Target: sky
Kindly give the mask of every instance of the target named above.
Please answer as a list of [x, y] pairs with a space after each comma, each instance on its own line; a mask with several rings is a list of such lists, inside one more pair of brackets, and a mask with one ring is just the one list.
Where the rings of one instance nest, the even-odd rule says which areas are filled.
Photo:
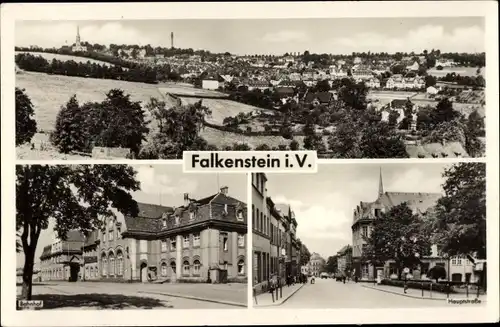
[[[198, 199], [212, 195], [218, 192], [221, 187], [227, 186], [229, 196], [233, 197], [243, 202], [247, 202], [247, 174], [216, 174], [212, 173], [198, 174], [184, 174], [182, 171], [182, 165], [132, 165], [137, 172], [136, 178], [141, 184], [141, 191], [131, 193], [137, 202], [178, 207], [183, 205], [183, 193], [189, 193], [189, 198]], [[38, 262], [44, 246], [51, 244], [55, 238], [55, 234], [53, 230], [54, 225], [52, 221], [47, 229], [42, 231], [38, 243], [34, 262]], [[22, 267], [24, 264], [24, 254], [17, 254], [17, 267]]]
[[350, 54], [354, 52], [415, 52], [419, 53], [425, 49], [439, 49], [443, 52], [485, 52], [485, 36], [484, 19], [479, 17], [427, 17], [409, 18], [332, 18], [310, 19], [239, 19], [235, 20], [217, 19], [138, 20], [102, 21], [17, 21], [15, 31], [15, 46], [25, 46], [58, 47], [75, 42], [76, 30], [79, 25], [81, 41], [103, 44], [132, 44], [170, 47], [170, 33], [174, 32], [174, 46], [178, 48], [188, 48], [208, 50], [214, 52], [230, 52], [234, 54], [283, 54], [287, 52], [303, 52], [307, 50], [313, 53]]
[[299, 174], [291, 176], [290, 174], [268, 174], [267, 193], [275, 203], [289, 203], [294, 211], [298, 225], [297, 230], [297, 235], [310, 251], [319, 253], [325, 260], [346, 245], [352, 244], [351, 235], [351, 225], [353, 217], [353, 211], [360, 201], [369, 202], [376, 200], [378, 193], [380, 168], [382, 171], [384, 191], [391, 192], [403, 192], [442, 193], [442, 186], [443, 182], [442, 173], [449, 166], [441, 164], [373, 164], [352, 164], [318, 165], [318, 174]]

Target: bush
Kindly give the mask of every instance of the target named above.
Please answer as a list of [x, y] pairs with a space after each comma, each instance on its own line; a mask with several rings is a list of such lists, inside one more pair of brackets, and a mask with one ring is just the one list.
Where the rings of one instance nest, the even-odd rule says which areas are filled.
[[299, 144], [295, 139], [293, 140], [292, 140], [289, 146], [290, 146], [290, 148], [292, 151], [299, 150]]
[[[447, 293], [448, 288], [450, 288], [450, 293], [453, 293], [453, 287], [446, 284], [429, 282], [430, 281], [420, 281], [408, 280], [406, 283], [408, 288], [415, 289], [419, 289], [430, 290], [432, 284], [432, 291]], [[394, 286], [403, 288], [406, 282], [402, 280], [397, 280], [383, 279], [381, 282], [382, 285]]]
[[34, 109], [31, 100], [28, 95], [24, 92], [25, 90], [16, 87], [15, 91], [16, 103], [16, 123], [15, 127], [16, 131], [16, 146], [26, 143], [30, 141], [37, 131], [37, 126], [36, 122], [32, 117], [34, 114]]
[[258, 146], [255, 149], [255, 150], [260, 151], [268, 151], [272, 149], [266, 144], [262, 144]]

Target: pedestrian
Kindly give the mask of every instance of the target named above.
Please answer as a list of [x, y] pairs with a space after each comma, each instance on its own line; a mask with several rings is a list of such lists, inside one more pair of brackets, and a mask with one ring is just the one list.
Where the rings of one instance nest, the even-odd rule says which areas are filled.
[[343, 279], [343, 284], [347, 283], [346, 282], [346, 277], [344, 274]]
[[358, 283], [358, 276], [355, 276], [355, 283]]

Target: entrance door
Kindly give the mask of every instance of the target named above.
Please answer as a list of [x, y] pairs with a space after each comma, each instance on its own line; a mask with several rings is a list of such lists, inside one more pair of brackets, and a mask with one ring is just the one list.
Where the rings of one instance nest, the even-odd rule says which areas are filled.
[[148, 280], [148, 273], [147, 264], [143, 262], [141, 265], [140, 270], [141, 281], [142, 283], [146, 283]]
[[170, 281], [174, 283], [175, 283], [177, 278], [176, 271], [176, 263], [172, 261], [170, 264]]
[[228, 281], [228, 270], [224, 269], [222, 269], [219, 271], [220, 275], [220, 283], [227, 283]]
[[78, 280], [78, 277], [80, 268], [78, 264], [71, 264], [70, 267], [70, 275], [69, 280], [70, 282], [74, 282]]

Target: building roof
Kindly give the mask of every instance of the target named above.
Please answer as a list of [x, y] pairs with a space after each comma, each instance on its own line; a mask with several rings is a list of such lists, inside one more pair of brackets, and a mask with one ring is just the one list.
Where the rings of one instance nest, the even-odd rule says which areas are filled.
[[322, 103], [329, 103], [332, 99], [333, 98], [333, 94], [329, 92], [318, 92], [314, 93], [308, 92], [305, 98], [305, 102], [309, 103], [317, 99]]
[[347, 251], [351, 250], [353, 248], [349, 245], [347, 245], [343, 247], [336, 253], [339, 255], [345, 255]]
[[288, 216], [290, 211], [290, 205], [286, 204], [279, 203], [275, 204], [275, 206], [278, 211], [279, 212], [284, 216]]
[[444, 145], [440, 143], [430, 143], [418, 145], [406, 145], [406, 150], [410, 158], [419, 158], [448, 157], [454, 158], [461, 157], [470, 157], [460, 142], [449, 142]]

